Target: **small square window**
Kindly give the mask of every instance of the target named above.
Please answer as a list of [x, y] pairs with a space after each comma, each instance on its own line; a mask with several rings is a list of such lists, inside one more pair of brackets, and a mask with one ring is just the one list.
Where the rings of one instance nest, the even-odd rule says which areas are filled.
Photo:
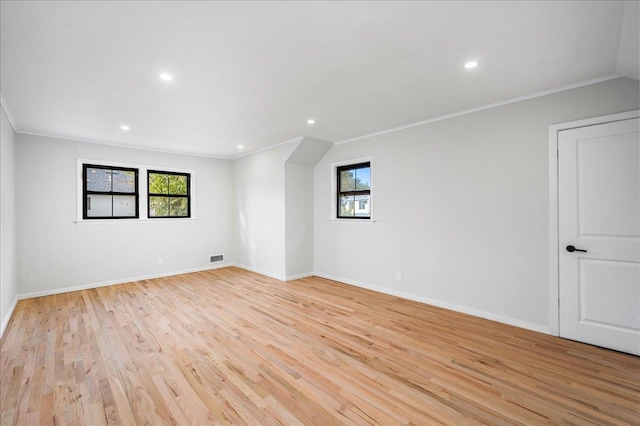
[[341, 166], [336, 168], [337, 176], [337, 209], [336, 218], [359, 219], [371, 219], [371, 213], [370, 204], [371, 196], [371, 166], [370, 162]]

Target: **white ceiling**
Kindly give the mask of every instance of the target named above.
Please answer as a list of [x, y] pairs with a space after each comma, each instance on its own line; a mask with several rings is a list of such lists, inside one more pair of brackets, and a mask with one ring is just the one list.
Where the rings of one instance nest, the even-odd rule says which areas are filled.
[[[57, 2], [1, 2], [0, 30], [0, 93], [18, 131], [139, 147], [232, 158], [241, 154], [236, 145], [245, 145], [244, 154], [305, 135], [336, 142], [403, 125], [591, 79], [620, 73], [638, 80], [638, 3], [634, 2], [599, 1], [577, 2], [124, 2], [109, 1]], [[463, 63], [474, 58], [481, 64], [471, 71], [464, 70]], [[161, 72], [171, 73], [175, 79], [169, 84], [158, 79]], [[129, 132], [120, 131], [122, 123], [132, 126]], [[317, 121], [312, 127], [305, 122], [311, 117]]]

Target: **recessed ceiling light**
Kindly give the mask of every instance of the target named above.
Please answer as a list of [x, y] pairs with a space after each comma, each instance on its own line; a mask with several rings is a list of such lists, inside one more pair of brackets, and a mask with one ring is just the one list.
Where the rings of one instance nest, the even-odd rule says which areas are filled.
[[173, 79], [172, 75], [164, 73], [162, 74], [160, 74], [160, 79], [166, 81], [172, 81]]
[[475, 68], [478, 64], [478, 62], [476, 61], [468, 61], [464, 66], [465, 69], [470, 69]]
[[242, 149], [245, 147], [242, 145], [238, 145], [237, 147], [238, 149]]
[[130, 130], [130, 126], [126, 125], [121, 125], [120, 128], [121, 130], [126, 131]]
[[308, 119], [307, 122], [307, 124], [311, 124], [310, 125], [315, 123], [315, 120], [313, 119]]

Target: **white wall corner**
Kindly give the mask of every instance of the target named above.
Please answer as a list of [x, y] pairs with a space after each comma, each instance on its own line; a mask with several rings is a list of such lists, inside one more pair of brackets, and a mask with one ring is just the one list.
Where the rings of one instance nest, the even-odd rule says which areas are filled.
[[4, 111], [13, 129], [14, 133], [18, 132], [16, 124], [14, 119], [1, 92], [0, 95], [0, 104]]
[[266, 151], [285, 145], [295, 143], [301, 142], [304, 138], [303, 136], [300, 136], [289, 140], [274, 144], [264, 148], [253, 151], [247, 152], [236, 156], [229, 159], [231, 160], [236, 160]]
[[640, 31], [640, 3], [637, 1], [623, 1], [623, 17], [617, 59], [617, 73], [625, 77], [640, 80], [640, 39], [638, 35]]
[[313, 272], [309, 272], [307, 273], [298, 274], [294, 275], [286, 276], [285, 281], [292, 281], [296, 280], [310, 277], [314, 276], [314, 273]]
[[252, 272], [267, 276], [268, 277], [273, 278], [280, 281], [286, 281], [288, 280], [286, 276], [284, 275], [274, 274], [260, 269], [245, 265], [236, 263], [232, 265], [229, 266], [232, 266]]
[[0, 337], [2, 337], [7, 327], [13, 313], [17, 305], [18, 299], [19, 301], [18, 297], [16, 297], [10, 307], [4, 318], [2, 318], [2, 322], [0, 326]]

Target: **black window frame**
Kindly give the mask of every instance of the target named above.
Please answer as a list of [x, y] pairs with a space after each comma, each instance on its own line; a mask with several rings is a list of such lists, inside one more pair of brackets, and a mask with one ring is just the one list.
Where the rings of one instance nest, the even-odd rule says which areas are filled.
[[[139, 169], [135, 168], [104, 165], [99, 165], [83, 163], [83, 169], [82, 173], [83, 181], [83, 220], [128, 219], [139, 219]], [[87, 171], [89, 168], [94, 169], [99, 169], [117, 171], [134, 172], [135, 193], [114, 191], [93, 191], [87, 189]], [[93, 194], [98, 195], [108, 195], [115, 196], [119, 195], [124, 196], [135, 196], [135, 216], [113, 216], [113, 201], [112, 204], [112, 216], [88, 216], [88, 197]]]
[[[192, 202], [191, 197], [191, 173], [185, 172], [177, 172], [161, 170], [149, 170], [147, 172], [147, 218], [152, 219], [180, 219], [191, 218], [191, 206]], [[149, 188], [150, 182], [150, 174], [157, 174], [179, 176], [185, 176], [187, 181], [186, 184], [186, 194], [167, 194], [151, 193]], [[159, 197], [176, 198], [187, 198], [187, 216], [151, 216], [151, 196]], [[170, 208], [170, 200], [169, 202], [169, 210]]]
[[371, 184], [369, 189], [365, 190], [341, 191], [341, 172], [349, 170], [355, 170], [365, 168], [371, 169], [371, 161], [366, 162], [344, 165], [336, 167], [336, 181], [337, 185], [336, 190], [336, 219], [356, 219], [371, 220], [371, 209], [368, 216], [355, 216], [355, 199], [354, 202], [354, 216], [342, 216], [340, 211], [342, 195], [343, 196], [369, 195], [371, 200]]

